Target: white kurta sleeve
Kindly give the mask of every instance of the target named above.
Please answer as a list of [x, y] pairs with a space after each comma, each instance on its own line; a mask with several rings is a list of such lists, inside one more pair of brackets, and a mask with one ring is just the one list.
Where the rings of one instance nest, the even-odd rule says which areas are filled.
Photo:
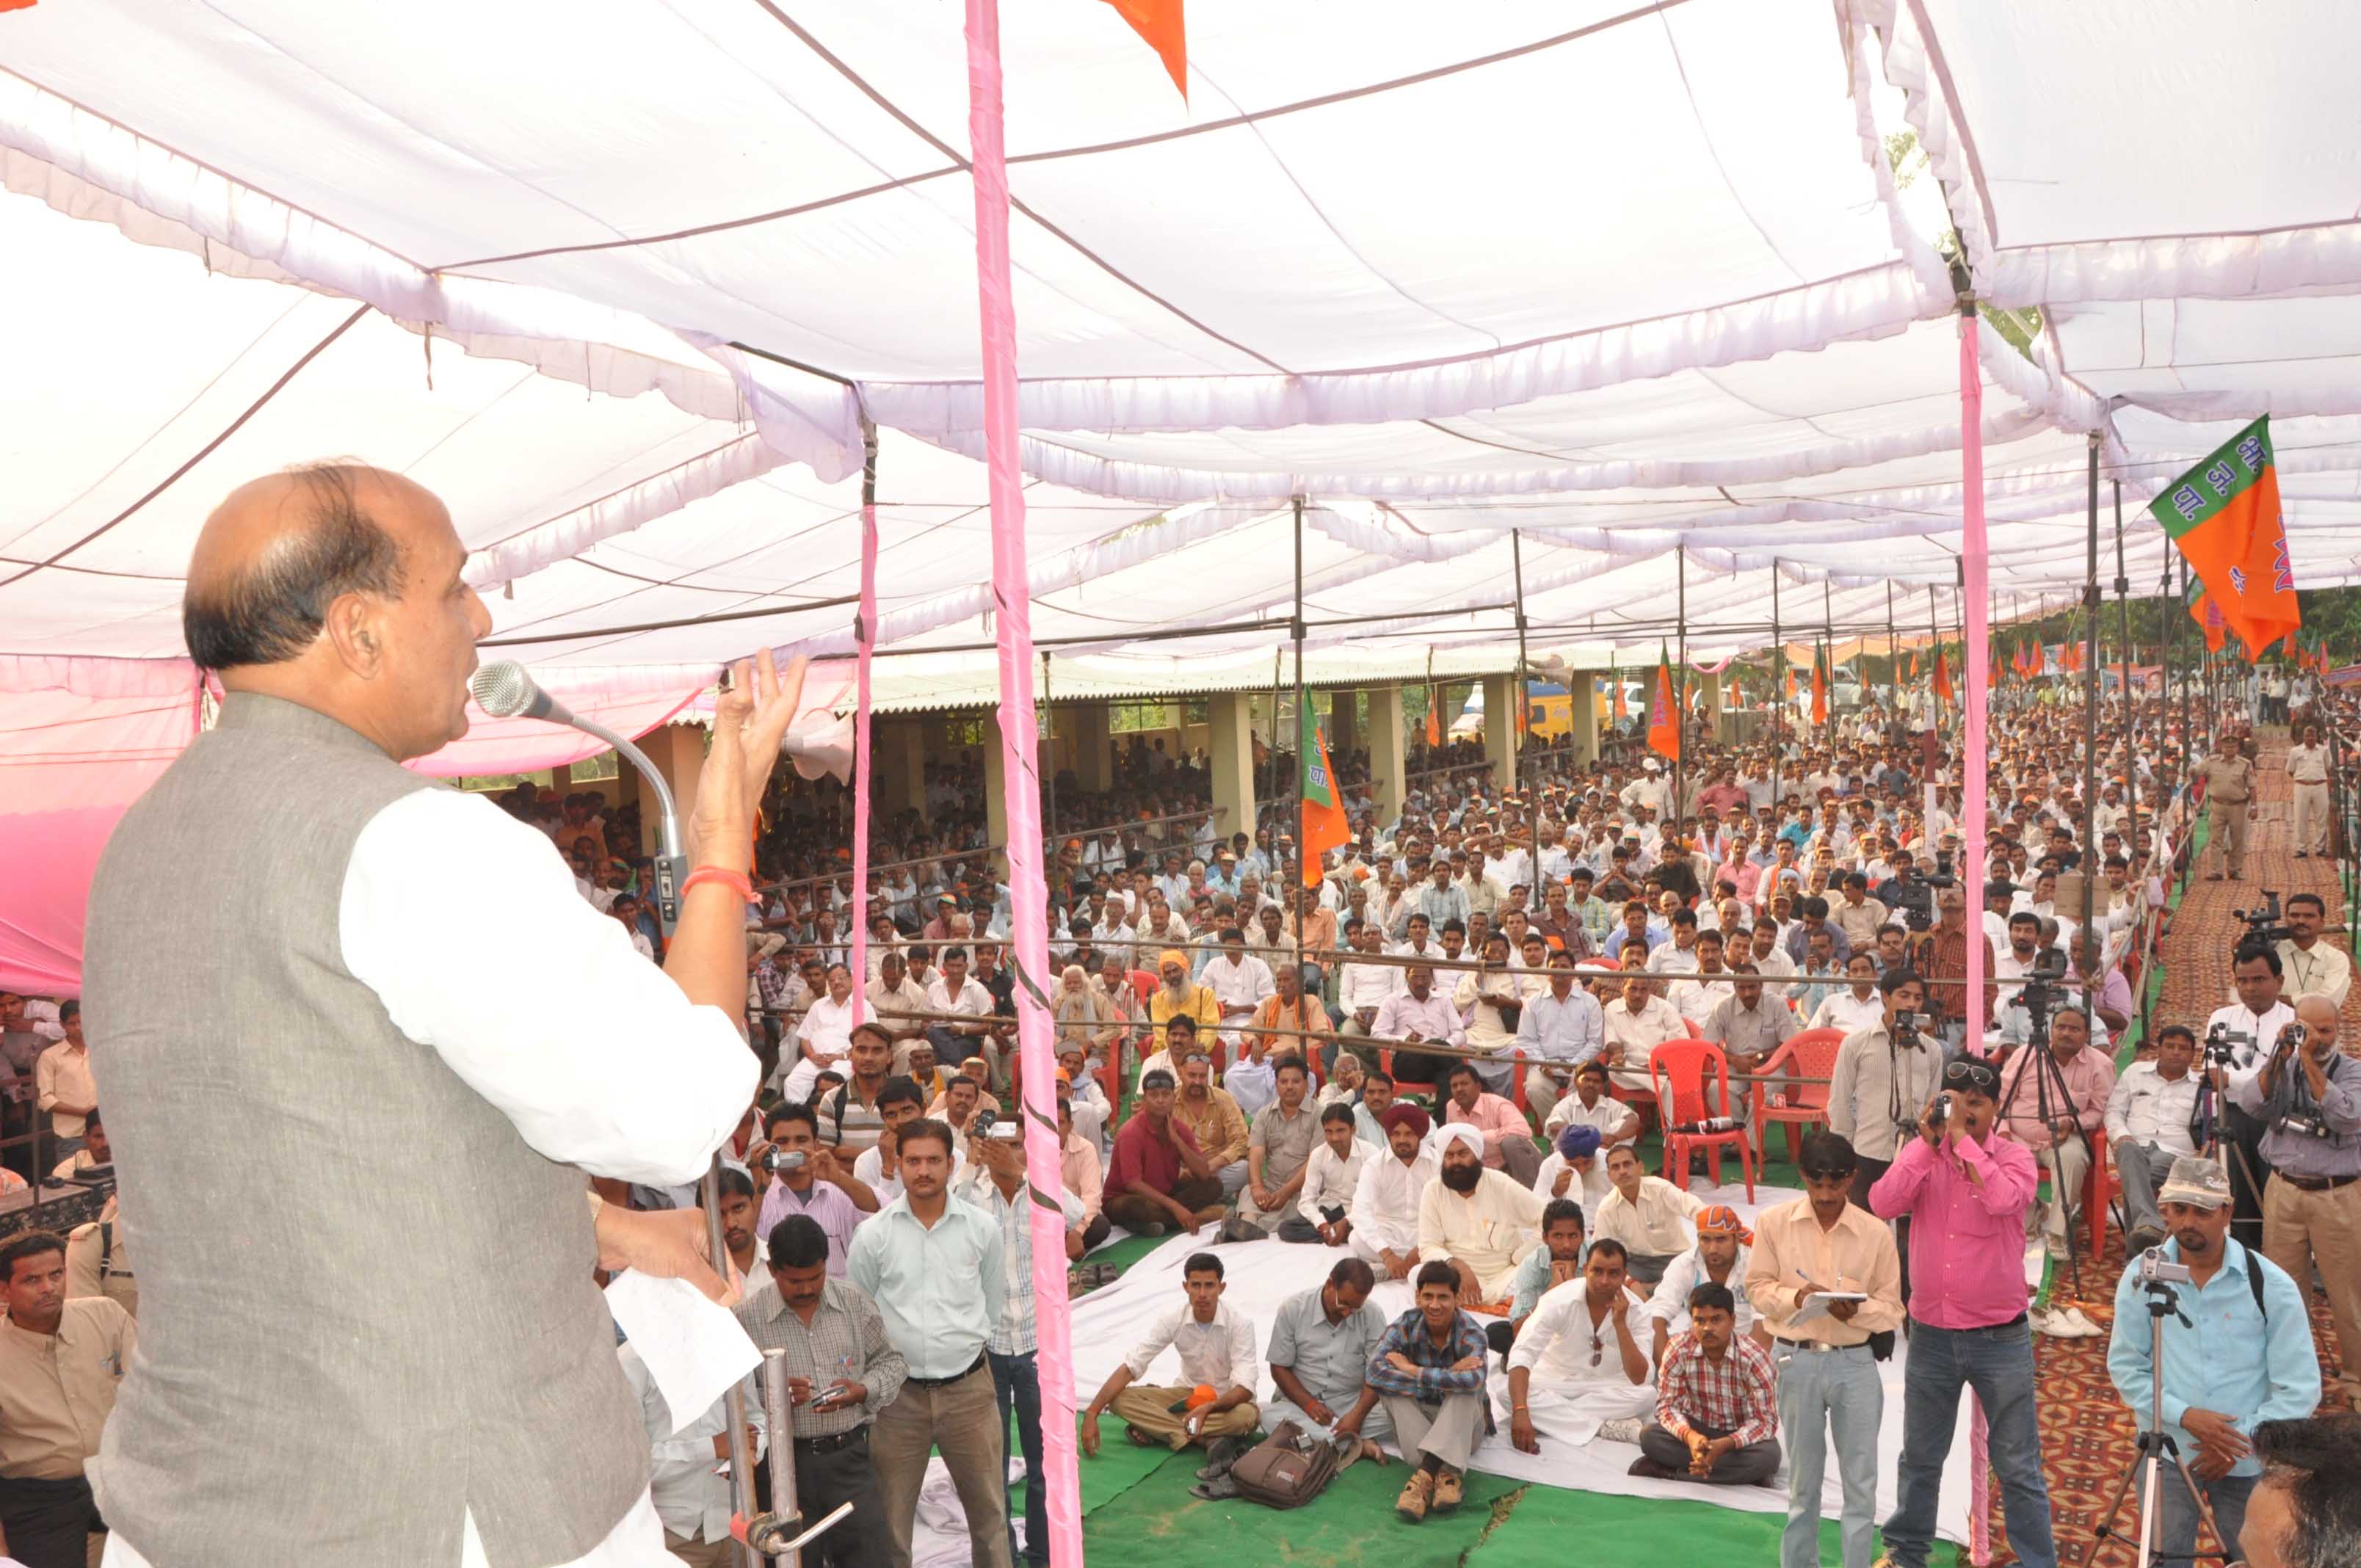
[[674, 1187], [699, 1177], [753, 1098], [760, 1066], [726, 1012], [692, 1004], [673, 980], [637, 955], [620, 924], [586, 904], [546, 836], [511, 818], [489, 801], [455, 790], [427, 789], [405, 796], [378, 814], [356, 839], [340, 899], [340, 944], [347, 968], [376, 992], [404, 1036], [434, 1049], [457, 1076], [509, 1117], [530, 1145], [547, 1157], [629, 1182]]

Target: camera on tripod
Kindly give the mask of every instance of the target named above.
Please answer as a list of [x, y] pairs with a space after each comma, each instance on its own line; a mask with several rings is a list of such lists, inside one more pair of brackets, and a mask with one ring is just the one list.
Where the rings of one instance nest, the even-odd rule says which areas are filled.
[[2143, 1286], [2152, 1288], [2173, 1284], [2193, 1283], [2193, 1277], [2190, 1268], [2185, 1265], [2169, 1261], [2164, 1257], [2160, 1247], [2149, 1247], [2141, 1254], [2139, 1263], [2139, 1280]]
[[2201, 1051], [2201, 1067], [2228, 1069], [2238, 1066], [2240, 1046], [2250, 1046], [2254, 1043], [2250, 1036], [2231, 1032], [2224, 1024], [2215, 1023], [2208, 1029]]
[[1914, 877], [1891, 888], [1891, 901], [1894, 908], [1898, 911], [1907, 930], [1916, 935], [1931, 929], [1935, 920], [1934, 890], [1957, 886], [1952, 852], [1946, 850], [1937, 852], [1934, 868], [1925, 875]]
[[2262, 906], [2254, 910], [2234, 910], [2233, 915], [2247, 927], [2234, 945], [2234, 952], [2255, 947], [2268, 948], [2284, 940], [2293, 940], [2293, 931], [2283, 919], [2280, 895], [2277, 891], [2264, 890]]

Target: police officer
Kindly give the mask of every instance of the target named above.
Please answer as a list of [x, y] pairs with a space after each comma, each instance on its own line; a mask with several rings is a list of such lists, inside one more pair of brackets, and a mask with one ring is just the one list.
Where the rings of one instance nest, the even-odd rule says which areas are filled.
[[[2241, 880], [2249, 825], [2255, 811], [2253, 801], [2254, 761], [2237, 738], [2226, 738], [2197, 769], [2197, 777], [2205, 784], [2211, 840], [2223, 850], [2230, 881]], [[2207, 872], [2207, 880], [2222, 880], [2222, 872]]]

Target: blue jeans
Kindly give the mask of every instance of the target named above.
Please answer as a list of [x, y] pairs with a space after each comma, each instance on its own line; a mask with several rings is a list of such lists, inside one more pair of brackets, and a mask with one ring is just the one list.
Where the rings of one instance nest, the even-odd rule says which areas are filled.
[[986, 1353], [1003, 1427], [1006, 1426], [1013, 1402], [1016, 1415], [1018, 1437], [1026, 1469], [1025, 1549], [1020, 1552], [1016, 1549], [1013, 1525], [1011, 1531], [1011, 1560], [1043, 1564], [1049, 1561], [1049, 1533], [1046, 1519], [1046, 1487], [1043, 1469], [1040, 1398], [1035, 1353], [1008, 1356], [996, 1352]]
[[1781, 1555], [1782, 1568], [1820, 1568], [1819, 1538], [1827, 1439], [1833, 1434], [1843, 1495], [1841, 1535], [1843, 1568], [1869, 1568], [1875, 1552], [1875, 1492], [1879, 1464], [1877, 1442], [1882, 1422], [1883, 1389], [1875, 1362], [1866, 1345], [1825, 1352], [1799, 1351], [1783, 1345], [1773, 1348], [1780, 1370], [1776, 1397], [1781, 1437], [1785, 1441], [1788, 1467], [1788, 1507]]
[[[2185, 1563], [2195, 1548], [2199, 1531], [2199, 1515], [2196, 1504], [2177, 1468], [2167, 1464], [2158, 1481], [2159, 1521], [2156, 1538], [2160, 1554]], [[2261, 1478], [2259, 1474], [2249, 1475], [2228, 1475], [2211, 1482], [2199, 1481], [2213, 1514], [2224, 1549], [2235, 1558], [2238, 1552], [2237, 1544], [2250, 1495]]]
[[1934, 1540], [1941, 1471], [1952, 1442], [1962, 1386], [1973, 1388], [1987, 1416], [1991, 1463], [2001, 1482], [2008, 1543], [2026, 1568], [2056, 1568], [2058, 1562], [2046, 1484], [2042, 1474], [2035, 1398], [2035, 1369], [2027, 1324], [2022, 1317], [2010, 1325], [1952, 1331], [1913, 1321], [1905, 1365], [1904, 1445], [1897, 1474], [1897, 1508], [1883, 1526], [1884, 1544], [1897, 1568], [1924, 1568]]

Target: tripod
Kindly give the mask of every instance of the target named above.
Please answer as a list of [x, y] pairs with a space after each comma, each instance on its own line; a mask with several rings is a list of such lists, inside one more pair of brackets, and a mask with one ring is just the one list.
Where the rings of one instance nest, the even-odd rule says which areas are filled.
[[[2089, 1168], [2096, 1169], [2097, 1153], [2075, 1113], [2071, 1093], [2049, 1048], [2047, 1006], [2034, 1007], [2028, 1000], [2030, 1025], [2026, 1050], [2034, 1057], [2028, 1067], [2022, 1070], [1997, 1109], [1996, 1124], [2004, 1125], [2011, 1105], [2030, 1077], [2036, 1087], [2036, 1114], [2046, 1127], [2052, 1127], [2052, 1149], [2061, 1143], [2053, 1127], [2060, 1113], [2072, 1124], [2072, 1136], [2081, 1142]], [[2060, 1205], [2070, 1218], [2063, 1225], [2070, 1280], [2076, 1297], [2081, 1294], [2079, 1266], [2081, 1254], [2061, 1160], [2052, 1160], [2053, 1201]]]
[[[2233, 1555], [2230, 1543], [2224, 1541], [2209, 1501], [2161, 1420], [2163, 1321], [2168, 1313], [2193, 1330], [2190, 1319], [2179, 1310], [2172, 1285], [2161, 1279], [2145, 1279], [2144, 1284], [2151, 1323], [2152, 1394], [2148, 1425], [2137, 1436], [2136, 1452], [2119, 1478], [2106, 1512], [2095, 1529], [2081, 1563], [2086, 1568], [2103, 1542], [2118, 1533], [2113, 1529], [2134, 1481], [2139, 1481], [2140, 1496], [2136, 1563], [2143, 1568], [2156, 1562], [2217, 1558], [2227, 1563]], [[2214, 1552], [2161, 1553], [2152, 1548], [2163, 1480], [2162, 1463], [2169, 1457], [2197, 1507], [2202, 1529], [2212, 1533], [2220, 1549]]]

